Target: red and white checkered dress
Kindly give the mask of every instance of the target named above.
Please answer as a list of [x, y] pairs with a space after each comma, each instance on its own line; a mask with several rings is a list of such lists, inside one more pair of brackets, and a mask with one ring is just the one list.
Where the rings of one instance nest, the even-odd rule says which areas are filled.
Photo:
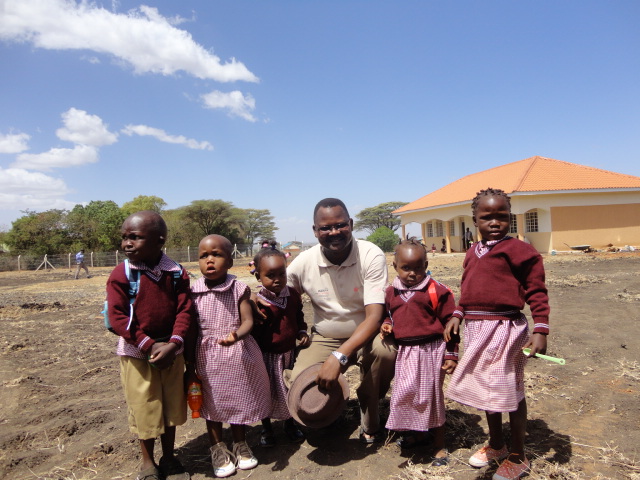
[[517, 410], [519, 402], [524, 399], [524, 369], [527, 357], [521, 352], [529, 338], [527, 321], [524, 315], [512, 320], [465, 320], [464, 331], [464, 350], [462, 358], [452, 376], [446, 393], [447, 397], [460, 403], [482, 410], [492, 412], [511, 412]]
[[218, 345], [217, 341], [227, 337], [230, 332], [238, 329], [241, 323], [238, 306], [239, 300], [249, 287], [245, 284], [236, 280], [236, 276], [228, 275], [225, 282], [210, 289], [205, 283], [205, 279], [201, 278], [192, 285], [192, 295], [197, 311], [200, 330], [196, 350], [196, 368], [203, 385], [203, 404], [200, 415], [208, 420], [233, 424], [251, 424], [269, 416], [271, 408], [271, 398], [269, 380], [260, 350], [254, 338], [250, 335], [229, 346]]
[[268, 418], [279, 420], [286, 420], [292, 417], [287, 405], [287, 399], [288, 391], [284, 383], [283, 372], [286, 369], [292, 369], [294, 362], [294, 349], [284, 353], [278, 353], [262, 352], [264, 361], [270, 381], [272, 408]]
[[390, 414], [386, 425], [387, 429], [399, 431], [405, 430], [424, 431], [444, 425], [445, 421], [445, 413], [444, 396], [442, 387], [445, 374], [441, 367], [445, 356], [446, 345], [442, 339], [438, 339], [421, 345], [399, 345], [395, 369], [395, 376], [390, 405]]

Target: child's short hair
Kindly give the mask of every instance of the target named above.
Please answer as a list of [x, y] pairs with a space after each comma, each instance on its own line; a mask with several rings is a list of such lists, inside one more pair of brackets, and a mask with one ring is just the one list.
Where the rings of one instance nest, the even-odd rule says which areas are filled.
[[479, 191], [473, 199], [472, 202], [472, 212], [475, 214], [479, 202], [482, 197], [495, 196], [501, 196], [505, 198], [507, 204], [510, 212], [511, 208], [510, 197], [506, 193], [506, 192], [500, 189], [496, 189], [489, 187], [489, 188]]
[[397, 255], [400, 250], [404, 248], [420, 248], [424, 254], [425, 261], [427, 257], [427, 250], [425, 246], [415, 237], [407, 237], [407, 238], [400, 241], [396, 246], [394, 250], [394, 258], [397, 259]]
[[253, 262], [253, 266], [257, 274], [260, 270], [260, 264], [263, 259], [269, 257], [275, 256], [279, 256], [286, 260], [286, 255], [282, 252], [276, 249], [268, 248], [262, 248], [254, 257]]

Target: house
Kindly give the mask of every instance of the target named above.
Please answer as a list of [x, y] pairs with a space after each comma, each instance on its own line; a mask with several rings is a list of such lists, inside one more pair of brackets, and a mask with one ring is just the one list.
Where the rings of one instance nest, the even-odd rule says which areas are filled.
[[290, 253], [291, 255], [296, 254], [301, 252], [303, 247], [303, 243], [298, 241], [291, 241], [286, 243], [281, 246], [282, 251], [286, 253]]
[[471, 216], [471, 202], [478, 191], [489, 187], [502, 189], [511, 197], [512, 219], [510, 234], [531, 243], [541, 253], [553, 250], [569, 250], [570, 246], [589, 245], [593, 248], [601, 248], [611, 244], [619, 246], [640, 244], [640, 177], [613, 172], [538, 156], [529, 158], [465, 176], [394, 211], [401, 219], [403, 238], [407, 223], [419, 223], [425, 243], [440, 245], [445, 238], [448, 252], [464, 250], [463, 233], [469, 228], [477, 242], [478, 236]]

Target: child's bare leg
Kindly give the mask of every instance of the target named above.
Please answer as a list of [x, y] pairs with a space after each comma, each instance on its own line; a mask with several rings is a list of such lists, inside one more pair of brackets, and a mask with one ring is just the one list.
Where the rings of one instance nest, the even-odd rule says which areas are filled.
[[525, 460], [524, 449], [524, 440], [526, 433], [527, 409], [526, 400], [524, 399], [519, 403], [517, 411], [509, 413], [511, 432], [511, 455], [510, 460], [514, 461], [514, 460], [522, 462]]
[[430, 430], [433, 434], [433, 458], [442, 458], [447, 457], [448, 453], [445, 447], [445, 427], [443, 424], [442, 426], [434, 428]]
[[206, 420], [207, 432], [209, 437], [210, 443], [212, 446], [222, 441], [222, 422], [217, 422]]
[[498, 412], [486, 412], [486, 416], [489, 429], [489, 445], [492, 449], [497, 450], [502, 449], [505, 443], [504, 440], [502, 425], [502, 413]]
[[244, 442], [245, 440], [245, 425], [231, 424], [231, 431], [234, 443], [240, 442]]
[[154, 457], [154, 453], [155, 437], [150, 439], [140, 439], [139, 441], [141, 449], [142, 463], [141, 470], [146, 470], [152, 467], [155, 467]]
[[161, 435], [161, 439], [162, 455], [165, 459], [171, 459], [174, 455], [174, 449], [176, 430], [176, 426], [170, 427], [165, 427], [165, 433]]

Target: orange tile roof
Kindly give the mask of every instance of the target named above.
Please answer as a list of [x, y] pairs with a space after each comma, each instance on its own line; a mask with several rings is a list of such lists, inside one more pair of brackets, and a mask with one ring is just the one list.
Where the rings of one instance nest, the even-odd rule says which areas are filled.
[[465, 176], [417, 200], [398, 209], [393, 213], [400, 213], [471, 201], [480, 190], [488, 188], [499, 188], [510, 194], [518, 192], [586, 190], [640, 188], [640, 177], [623, 174], [538, 156], [529, 158]]

